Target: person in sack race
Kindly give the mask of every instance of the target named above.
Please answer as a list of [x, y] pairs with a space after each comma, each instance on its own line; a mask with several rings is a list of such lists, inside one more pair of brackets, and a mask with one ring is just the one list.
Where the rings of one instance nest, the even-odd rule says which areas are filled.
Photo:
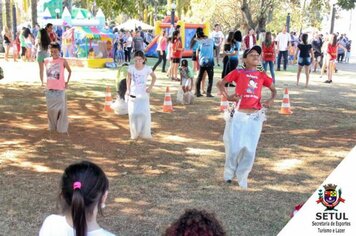
[[193, 93], [191, 92], [193, 83], [193, 77], [194, 77], [192, 68], [190, 66], [189, 68], [188, 61], [185, 59], [184, 58], [181, 62], [181, 67], [180, 65], [179, 70], [181, 81], [181, 86], [183, 93], [183, 104], [192, 104]]
[[128, 72], [128, 69], [129, 63], [126, 62], [124, 63], [118, 67], [118, 71], [115, 84], [116, 88], [117, 95], [116, 99], [114, 103], [112, 103], [110, 107], [114, 110], [115, 114], [122, 115], [127, 115], [128, 113], [128, 105], [127, 100], [129, 99], [125, 95], [127, 91], [127, 84], [126, 80]]
[[[56, 131], [60, 133], [68, 133], [68, 126], [67, 103], [65, 91], [68, 87], [68, 85], [71, 75], [71, 69], [68, 63], [64, 58], [60, 57], [60, 45], [53, 41], [50, 45], [50, 49], [51, 57], [44, 59], [44, 63], [46, 70], [47, 77], [46, 94], [46, 98], [48, 118], [49, 130], [52, 131]], [[67, 79], [65, 82], [64, 73], [64, 69], [66, 69], [68, 73]], [[42, 87], [44, 84], [42, 78], [41, 79]]]
[[[131, 139], [137, 139], [138, 137], [145, 138], [152, 138], [151, 133], [151, 115], [150, 110], [149, 95], [154, 85], [156, 80], [156, 76], [150, 67], [145, 64], [146, 59], [144, 53], [141, 51], [137, 51], [134, 55], [135, 64], [129, 66], [128, 70], [127, 83], [127, 91], [126, 93], [129, 98], [128, 103], [128, 109], [130, 129]], [[147, 79], [150, 74], [152, 79], [150, 86], [146, 87]]]
[[[224, 180], [230, 184], [236, 175], [239, 184], [242, 189], [247, 189], [248, 185], [247, 180], [255, 159], [256, 150], [265, 117], [266, 108], [270, 107], [273, 103], [276, 96], [276, 90], [273, 84], [272, 79], [263, 72], [257, 70], [257, 67], [260, 63], [261, 47], [256, 45], [251, 48], [245, 50], [243, 55], [244, 69], [237, 69], [231, 72], [218, 82], [217, 86], [221, 94], [226, 97], [228, 101], [235, 102], [235, 107], [230, 113], [226, 109], [225, 116], [226, 124], [224, 132], [224, 143], [226, 155], [226, 159], [224, 173]], [[261, 101], [262, 86], [268, 87], [271, 92], [271, 97], [263, 103], [265, 108], [262, 108]], [[225, 87], [225, 83], [235, 82], [236, 86], [234, 94], [229, 95]]]

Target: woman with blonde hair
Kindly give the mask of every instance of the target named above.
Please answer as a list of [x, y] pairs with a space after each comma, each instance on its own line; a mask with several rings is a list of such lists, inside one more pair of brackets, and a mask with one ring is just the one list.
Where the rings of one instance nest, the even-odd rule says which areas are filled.
[[9, 52], [11, 45], [12, 40], [12, 36], [10, 30], [6, 26], [3, 30], [2, 34], [3, 38], [3, 44], [5, 51], [4, 57], [5, 61], [8, 61]]

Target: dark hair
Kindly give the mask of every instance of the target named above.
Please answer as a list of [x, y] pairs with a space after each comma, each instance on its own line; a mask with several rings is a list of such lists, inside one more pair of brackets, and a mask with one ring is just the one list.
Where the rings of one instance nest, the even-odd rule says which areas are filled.
[[179, 30], [175, 30], [173, 33], [172, 39], [173, 37], [172, 41], [173, 41], [178, 38], [178, 34], [180, 34], [180, 31]]
[[45, 28], [46, 29], [53, 26], [53, 24], [52, 23], [48, 23]]
[[214, 215], [207, 212], [203, 210], [202, 211], [195, 209], [187, 209], [184, 214], [167, 229], [164, 236], [197, 236], [195, 235], [204, 236], [225, 236], [226, 234], [224, 230], [219, 222]]
[[331, 34], [333, 35], [333, 39], [331, 43], [332, 43], [332, 46], [336, 46], [337, 44], [337, 35], [335, 34]]
[[214, 28], [218, 26], [220, 26], [217, 22], [214, 26]]
[[197, 28], [196, 34], [197, 36], [197, 38], [205, 38], [206, 37], [202, 28]]
[[144, 65], [147, 59], [145, 56], [144, 52], [142, 51], [137, 51], [134, 53], [134, 57], [140, 57], [144, 59], [144, 61], [143, 63]]
[[[63, 204], [63, 211], [70, 211], [76, 236], [85, 236], [87, 233], [87, 226], [86, 217], [91, 214], [96, 206], [98, 206], [98, 211], [102, 214], [100, 204], [102, 199], [109, 186], [108, 180], [102, 169], [93, 163], [86, 161], [84, 161], [79, 163], [73, 164], [67, 167], [64, 172], [61, 181], [61, 192], [60, 196]], [[80, 185], [74, 188], [74, 183], [78, 183], [79, 181]]]
[[305, 44], [308, 44], [308, 34], [305, 33], [301, 35], [303, 36], [300, 38], [302, 38], [302, 42]]
[[238, 42], [242, 42], [242, 35], [241, 31], [237, 30], [236, 32], [235, 30], [234, 37], [235, 41]]
[[228, 34], [228, 36], [226, 40], [226, 42], [228, 42], [230, 44], [234, 44], [235, 40], [234, 39], [234, 32], [232, 31], [231, 30]]
[[42, 49], [44, 50], [48, 50], [49, 46], [51, 42], [51, 41], [46, 30], [43, 27], [42, 30], [41, 28], [39, 32], [40, 34], [40, 41], [39, 43]]
[[125, 97], [125, 96], [127, 89], [126, 79], [122, 79], [119, 83], [118, 94], [121, 100], [122, 98], [124, 101]]
[[30, 34], [31, 36], [31, 32], [29, 28], [24, 28], [22, 34], [24, 37], [24, 38], [28, 38], [29, 36]]
[[56, 42], [51, 42], [49, 46], [50, 49], [58, 49], [60, 52], [60, 44]]
[[187, 67], [188, 65], [188, 61], [185, 59], [184, 58], [181, 62], [181, 66], [183, 66]]
[[268, 48], [272, 43], [272, 36], [271, 32], [267, 32], [265, 36], [265, 40], [264, 43]]
[[197, 34], [194, 34], [190, 42], [190, 47], [189, 45], [190, 49], [192, 49], [196, 42]]

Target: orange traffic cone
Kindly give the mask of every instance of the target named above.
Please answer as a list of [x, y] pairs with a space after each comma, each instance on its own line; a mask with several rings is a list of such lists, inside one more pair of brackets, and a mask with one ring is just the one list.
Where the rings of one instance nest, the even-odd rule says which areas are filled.
[[290, 105], [288, 90], [286, 87], [283, 97], [283, 99], [280, 112], [279, 112], [280, 114], [289, 115], [293, 113], [291, 110]]
[[105, 100], [104, 111], [107, 112], [111, 112], [113, 111], [110, 106], [112, 104], [112, 100], [110, 88], [109, 86], [106, 87]]
[[171, 96], [169, 92], [169, 86], [167, 86], [164, 100], [163, 108], [163, 112], [173, 112], [173, 109]]
[[221, 95], [220, 110], [221, 111], [223, 111], [227, 109], [228, 107], [228, 102], [226, 97], [222, 95]]

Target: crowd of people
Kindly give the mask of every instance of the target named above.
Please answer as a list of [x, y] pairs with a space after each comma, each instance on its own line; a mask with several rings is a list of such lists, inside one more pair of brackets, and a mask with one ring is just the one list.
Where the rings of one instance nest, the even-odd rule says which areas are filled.
[[[31, 26], [23, 27], [15, 33], [17, 35], [13, 35], [11, 31], [5, 26], [2, 32], [3, 44], [5, 50], [4, 57], [5, 61], [9, 60], [10, 51], [12, 51], [13, 59], [16, 63], [20, 59], [26, 62], [31, 62], [36, 61], [38, 51], [41, 50], [39, 44], [38, 45], [39, 39], [40, 26], [37, 24], [32, 28]], [[61, 41], [61, 36], [63, 31], [62, 27], [57, 27], [55, 32], [53, 25], [49, 23], [45, 28], [52, 42], [56, 41], [60, 43]]]
[[[302, 69], [304, 68], [306, 76], [306, 88], [309, 82], [310, 72], [316, 72], [320, 66], [321, 77], [326, 71], [328, 76], [326, 83], [332, 83], [332, 71], [337, 71], [335, 63], [334, 47], [337, 47], [336, 52], [336, 58], [338, 63], [349, 63], [351, 47], [351, 41], [347, 38], [346, 34], [333, 34], [324, 36], [318, 32], [312, 33], [303, 33], [298, 37], [295, 32], [288, 33], [286, 27], [283, 27], [282, 31], [276, 35], [270, 32], [262, 32], [257, 35], [253, 29], [249, 30], [247, 35], [243, 37], [241, 31], [231, 31], [224, 35], [219, 24], [216, 24], [210, 35], [204, 35], [203, 28], [198, 28], [192, 39], [188, 43], [192, 52], [191, 56], [193, 73], [197, 75], [195, 82], [191, 89], [195, 89], [195, 94], [198, 98], [204, 94], [208, 97], [214, 97], [211, 93], [211, 87], [213, 83], [214, 71], [214, 67], [219, 66], [222, 61], [222, 73], [221, 78], [224, 78], [229, 72], [244, 65], [240, 63], [243, 50], [248, 49], [256, 45], [262, 46], [261, 63], [258, 67], [259, 70], [263, 70], [270, 74], [275, 84], [275, 71], [286, 70], [289, 64], [298, 64], [297, 83], [298, 86]], [[167, 77], [173, 81], [180, 81], [179, 74], [179, 69], [184, 50], [180, 36], [180, 26], [178, 25], [174, 28], [163, 30], [157, 41], [157, 49], [158, 60], [152, 68], [154, 72], [161, 63], [162, 65], [162, 72], [167, 72]], [[114, 57], [119, 63], [126, 62], [130, 62], [132, 51], [145, 51], [145, 48], [153, 37], [152, 32], [145, 33], [139, 28], [134, 32], [130, 32], [122, 30], [118, 31], [114, 47], [115, 49]], [[206, 87], [205, 80], [208, 76], [208, 84]], [[333, 43], [333, 37], [336, 37], [336, 44]], [[234, 86], [234, 84], [230, 83], [225, 86]]]

